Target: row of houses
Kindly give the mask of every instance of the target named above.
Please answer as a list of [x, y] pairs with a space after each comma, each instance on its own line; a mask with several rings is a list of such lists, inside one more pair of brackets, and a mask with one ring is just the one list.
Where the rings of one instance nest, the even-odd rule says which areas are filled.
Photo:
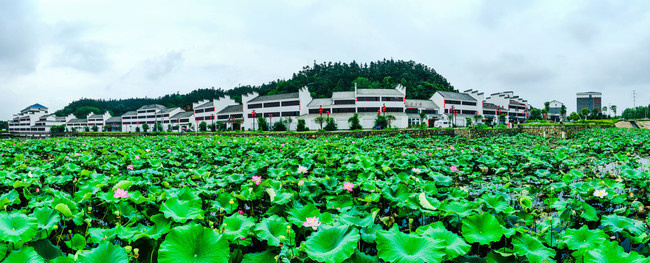
[[359, 89], [355, 86], [354, 91], [334, 92], [330, 98], [313, 98], [307, 87], [302, 88], [298, 92], [268, 95], [260, 95], [255, 92], [244, 95], [240, 104], [228, 96], [210, 100], [205, 100], [193, 103], [192, 110], [187, 111], [178, 107], [170, 108], [160, 105], [147, 105], [119, 116], [112, 116], [108, 113], [100, 114], [91, 113], [85, 118], [79, 119], [72, 115], [62, 117], [49, 114], [47, 108], [39, 104], [32, 105], [24, 109], [9, 122], [9, 132], [49, 132], [50, 127], [57, 125], [64, 125], [70, 130], [95, 126], [104, 131], [134, 132], [145, 123], [151, 127], [157, 123], [161, 124], [164, 130], [181, 131], [198, 127], [201, 122], [225, 125], [228, 129], [241, 130], [253, 130], [257, 128], [257, 119], [261, 116], [270, 124], [279, 121], [287, 121], [291, 130], [291, 124], [297, 123], [296, 118], [304, 119], [308, 128], [319, 130], [320, 126], [315, 119], [319, 117], [329, 117], [335, 121], [339, 129], [349, 129], [348, 119], [357, 113], [361, 124], [366, 129], [372, 129], [378, 114], [395, 116], [390, 126], [399, 128], [420, 125], [423, 120], [428, 127], [447, 126], [451, 123], [457, 126], [468, 126], [467, 120], [481, 115], [479, 122], [496, 123], [500, 115], [504, 115], [507, 123], [522, 123], [528, 118], [530, 108], [528, 101], [516, 95], [511, 91], [495, 93], [487, 97], [481, 92], [472, 89], [461, 92], [436, 91], [429, 100], [406, 99], [406, 88], [399, 84], [393, 89]]

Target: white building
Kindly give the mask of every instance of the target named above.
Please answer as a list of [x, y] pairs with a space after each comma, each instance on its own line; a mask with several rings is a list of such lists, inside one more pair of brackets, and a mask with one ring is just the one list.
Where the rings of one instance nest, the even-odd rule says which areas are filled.
[[195, 125], [194, 127], [195, 123], [194, 113], [191, 111], [180, 111], [170, 117], [170, 125], [172, 126], [172, 130], [176, 132], [180, 132], [183, 131], [190, 129], [196, 131], [197, 127]]
[[174, 127], [172, 120], [172, 116], [176, 115], [182, 111], [182, 109], [178, 107], [172, 108], [167, 108], [164, 106], [157, 104], [151, 104], [140, 107], [138, 110], [125, 113], [122, 117], [122, 132], [135, 132], [139, 126], [141, 131], [144, 131], [143, 126], [146, 123], [149, 127], [148, 131], [153, 131], [155, 123], [160, 123], [163, 130], [168, 130], [168, 126], [170, 125]]
[[50, 128], [53, 126], [63, 125], [67, 127], [67, 122], [75, 118], [73, 114], [67, 115], [69, 116], [60, 117], [53, 114], [47, 114], [49, 115], [44, 115], [39, 118], [39, 119], [32, 128], [36, 130], [32, 130], [34, 131], [43, 132], [50, 132]]
[[439, 114], [444, 114], [454, 125], [462, 127], [467, 126], [466, 118], [472, 118], [477, 115], [482, 115], [482, 107], [477, 99], [470, 94], [444, 91], [437, 91], [432, 95], [431, 99], [436, 105], [440, 106]]
[[561, 102], [556, 100], [553, 100], [549, 102], [549, 110], [548, 117], [549, 119], [557, 122], [562, 121], [564, 120], [566, 116], [563, 116], [562, 111], [562, 106], [565, 105]]
[[[236, 106], [240, 108], [240, 116], [242, 111], [242, 106], [229, 97], [231, 96], [226, 96], [215, 100], [203, 100], [193, 104], [195, 122], [196, 127], [198, 127], [200, 123], [205, 121], [209, 125], [219, 122], [224, 122], [227, 121], [218, 118], [224, 116], [219, 116], [219, 112], [230, 106]], [[239, 117], [241, 120], [241, 116]]]
[[267, 123], [271, 126], [274, 122], [290, 118], [294, 119], [292, 123], [297, 123], [296, 118], [305, 114], [307, 114], [307, 108], [304, 106], [313, 100], [312, 99], [307, 87], [302, 87], [299, 92], [279, 94], [259, 96], [257, 92], [247, 94], [242, 96], [243, 112], [243, 127], [247, 130], [253, 128], [253, 121], [257, 122], [256, 118], [260, 116], [266, 119]]
[[493, 104], [502, 108], [507, 108], [506, 123], [511, 123], [516, 124], [524, 122], [528, 117], [530, 108], [527, 100], [515, 95], [513, 91], [507, 91], [503, 92], [495, 93], [485, 99], [485, 102]]
[[87, 121], [87, 125], [92, 128], [93, 126], [97, 126], [98, 127], [98, 131], [103, 131], [107, 119], [111, 118], [111, 114], [107, 112], [101, 115], [92, 113], [91, 113], [86, 117]]
[[8, 122], [9, 132], [17, 133], [24, 132], [31, 132], [32, 128], [41, 117], [48, 114], [48, 108], [40, 104], [36, 103], [23, 109], [20, 113], [13, 115], [13, 119]]
[[[430, 100], [426, 100], [406, 99], [405, 112], [408, 118], [408, 126], [419, 126], [422, 120], [428, 127], [434, 127], [434, 122], [442, 117], [438, 113], [439, 108], [434, 102]], [[425, 118], [421, 120], [420, 116], [421, 112], [425, 114]]]

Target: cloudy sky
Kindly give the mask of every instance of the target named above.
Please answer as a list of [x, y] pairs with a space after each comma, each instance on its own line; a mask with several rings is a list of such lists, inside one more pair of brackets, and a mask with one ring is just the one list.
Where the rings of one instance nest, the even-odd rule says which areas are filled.
[[254, 1], [80, 0], [0, 0], [0, 119], [6, 119], [30, 104], [41, 103], [54, 111], [79, 98], [106, 98], [154, 97], [177, 92], [186, 93], [198, 88], [220, 87], [226, 89], [242, 84], [259, 84], [280, 78], [290, 78], [291, 74], [316, 61], [368, 62], [388, 58], [416, 61], [434, 68], [460, 90], [477, 89], [487, 94], [511, 89], [537, 107], [555, 98], [566, 103], [570, 111], [575, 111], [575, 93], [581, 91], [602, 91], [604, 106], [617, 105], [620, 110], [632, 106], [632, 91], [637, 91], [637, 104], [650, 104], [650, 5], [647, 0], [607, 1], [594, 0], [506, 1], [321, 1], [299, 0]]

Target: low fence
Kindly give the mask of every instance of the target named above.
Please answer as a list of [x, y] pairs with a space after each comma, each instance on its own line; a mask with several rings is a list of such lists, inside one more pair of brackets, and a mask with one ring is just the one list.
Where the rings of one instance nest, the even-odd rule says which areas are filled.
[[453, 129], [413, 129], [391, 130], [338, 131], [330, 132], [263, 132], [259, 133], [255, 132], [196, 133], [134, 133], [112, 132], [81, 132], [59, 133], [52, 134], [44, 133], [33, 133], [11, 134], [11, 137], [29, 139], [39, 139], [53, 137], [123, 137], [146, 136], [210, 136], [215, 135], [237, 137], [248, 137], [252, 136], [261, 137], [295, 137], [307, 139], [332, 136], [351, 137], [357, 138], [382, 135], [395, 136], [403, 134], [407, 134], [412, 137], [419, 138], [428, 138], [438, 136], [461, 136], [465, 138], [470, 139], [499, 136], [512, 136], [521, 133], [528, 133], [536, 136], [562, 138], [570, 138], [576, 133], [583, 130], [593, 128], [611, 128], [611, 125], [519, 125], [518, 127], [507, 129], [469, 129], [465, 128]]

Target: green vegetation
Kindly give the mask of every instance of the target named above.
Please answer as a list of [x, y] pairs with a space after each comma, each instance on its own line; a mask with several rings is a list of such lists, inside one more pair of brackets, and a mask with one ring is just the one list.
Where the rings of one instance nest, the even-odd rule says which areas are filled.
[[354, 61], [350, 64], [338, 62], [334, 63], [330, 62], [303, 67], [300, 71], [287, 80], [277, 80], [258, 86], [244, 85], [225, 90], [220, 88], [198, 89], [186, 94], [171, 94], [156, 98], [137, 98], [113, 100], [89, 99], [81, 99], [73, 102], [56, 112], [56, 116], [64, 116], [73, 113], [79, 118], [85, 117], [89, 112], [100, 113], [107, 111], [114, 116], [123, 114], [148, 104], [159, 104], [169, 107], [180, 107], [186, 110], [191, 110], [192, 103], [206, 99], [213, 99], [229, 95], [237, 101], [241, 103], [241, 96], [246, 93], [257, 92], [261, 95], [295, 92], [307, 85], [314, 98], [330, 98], [333, 91], [353, 91], [355, 82], [359, 88], [382, 88], [393, 89], [396, 85], [401, 84], [407, 88], [407, 99], [429, 99], [437, 90], [448, 91], [454, 90], [447, 80], [432, 68], [412, 61], [390, 60], [375, 61], [368, 64], [359, 64]]
[[0, 140], [0, 203], [4, 209], [0, 213], [0, 260], [6, 262], [142, 262], [277, 262], [313, 262], [614, 262], [648, 262], [650, 231], [648, 227], [650, 131], [637, 129], [591, 129], [565, 140], [520, 135], [467, 140], [460, 137], [414, 138], [406, 136], [383, 136], [363, 138], [324, 137], [308, 140], [290, 137], [161, 136], [122, 138], [64, 138], [40, 140]]

